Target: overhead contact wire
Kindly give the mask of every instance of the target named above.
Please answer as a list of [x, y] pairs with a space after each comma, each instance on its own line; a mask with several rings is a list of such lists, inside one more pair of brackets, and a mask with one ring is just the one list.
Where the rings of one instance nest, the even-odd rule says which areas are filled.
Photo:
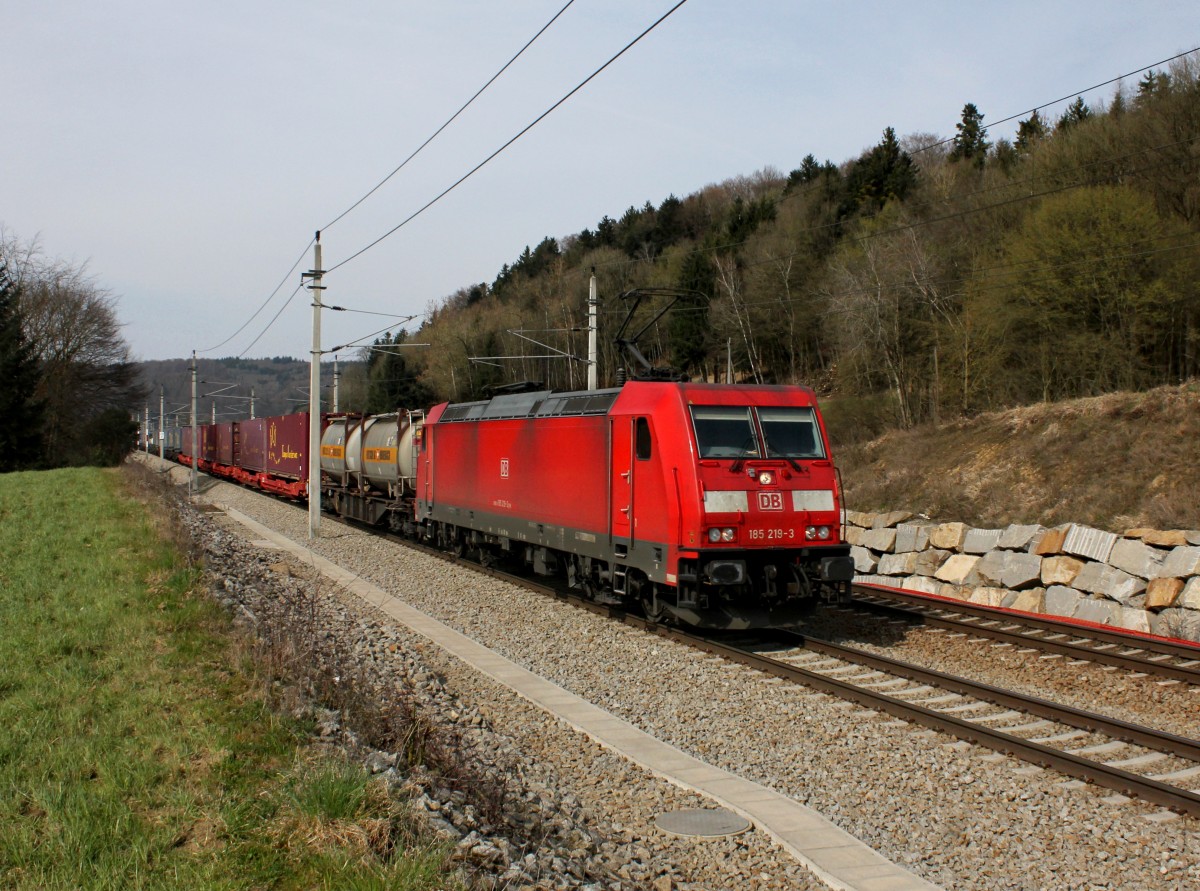
[[455, 189], [527, 133], [617, 60], [684, 4], [688, 0], [678, 0], [678, 2], [591, 74], [510, 139], [473, 168], [415, 212], [375, 240], [340, 262], [326, 270], [327, 274], [338, 269], [360, 256], [383, 241], [415, 219]]
[[[196, 351], [205, 353], [213, 351], [223, 346], [232, 340], [246, 328], [262, 311], [270, 302], [291, 277], [306, 255], [314, 240], [310, 239], [304, 250], [285, 276], [266, 299], [259, 307], [236, 331], [223, 341], [212, 347]], [[262, 334], [260, 334], [251, 345], [261, 338]], [[278, 318], [278, 314], [274, 318]], [[290, 303], [290, 296], [288, 302]]]
[[566, 4], [511, 58], [465, 103], [413, 152], [375, 186], [321, 229], [327, 230], [356, 208], [385, 184], [411, 161], [440, 134], [488, 88], [573, 4], [574, 0], [569, 0]]

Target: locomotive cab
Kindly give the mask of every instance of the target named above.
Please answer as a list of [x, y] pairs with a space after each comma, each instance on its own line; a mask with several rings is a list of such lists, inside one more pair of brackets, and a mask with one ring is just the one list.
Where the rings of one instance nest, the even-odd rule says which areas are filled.
[[774, 612], [823, 600], [843, 600], [854, 572], [847, 545], [842, 543], [836, 478], [815, 404], [776, 404], [764, 399], [735, 404], [688, 405], [697, 458], [697, 479], [702, 491], [700, 527], [695, 557], [680, 555], [679, 604], [695, 603], [699, 608], [737, 600], [741, 606]]
[[[841, 509], [835, 471], [814, 394], [808, 388], [652, 382], [628, 383], [612, 409], [611, 529], [618, 574], [614, 589], [641, 600], [650, 616], [696, 625], [736, 628], [793, 624], [817, 602], [847, 600], [854, 566], [841, 535]], [[621, 587], [620, 570], [635, 571], [642, 588]]]

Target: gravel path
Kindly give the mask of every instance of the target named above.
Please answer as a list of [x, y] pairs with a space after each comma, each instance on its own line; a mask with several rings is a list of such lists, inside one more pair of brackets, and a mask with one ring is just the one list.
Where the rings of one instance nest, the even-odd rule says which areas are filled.
[[[781, 683], [604, 619], [328, 522], [316, 550], [378, 586], [512, 659], [685, 751], [790, 795], [932, 882], [954, 889], [1200, 889], [1200, 821], [1183, 818], [1162, 819], [1158, 809], [1137, 803], [1109, 804], [1104, 790], [1066, 788], [1065, 778], [816, 693]], [[613, 847], [610, 859], [638, 888], [821, 888], [758, 832], [720, 841], [675, 840], [656, 831], [650, 821], [662, 810], [705, 805], [549, 723], [543, 715], [398, 629], [391, 638], [441, 672], [454, 696], [487, 721], [520, 754], [523, 772], [556, 789], [557, 800], [575, 802], [596, 834]], [[302, 543], [308, 535], [305, 511], [220, 483], [207, 494]], [[938, 634], [920, 645], [938, 648]]]

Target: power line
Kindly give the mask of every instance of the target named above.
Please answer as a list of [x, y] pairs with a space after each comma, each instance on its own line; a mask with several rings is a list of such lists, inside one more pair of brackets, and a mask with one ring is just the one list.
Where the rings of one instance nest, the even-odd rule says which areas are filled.
[[679, 0], [671, 8], [586, 78], [520, 131], [473, 168], [415, 212], [375, 240], [327, 270], [326, 273], [332, 272], [349, 263], [386, 239], [438, 202], [527, 133], [580, 90], [653, 30], [688, 0]]
[[[1070, 99], [1109, 85], [1184, 57], [1200, 50], [1200, 46], [1192, 49], [1121, 75], [1109, 79], [1081, 90], [1072, 92], [1060, 98], [998, 120], [988, 125], [985, 129], [1002, 124]], [[956, 137], [948, 138], [922, 147], [914, 150], [913, 154], [952, 142]]]
[[[311, 239], [300, 256], [288, 271], [284, 277], [267, 298], [251, 316], [236, 331], [223, 341], [213, 347], [196, 351], [199, 352], [210, 352], [220, 348], [233, 339], [245, 329], [259, 314], [266, 307], [292, 275], [307, 254], [308, 248], [312, 246], [313, 242]], [[250, 346], [253, 346], [262, 335], [261, 333]], [[278, 318], [278, 314], [274, 318]]]
[[326, 225], [321, 227], [322, 231], [328, 229], [356, 208], [379, 189], [411, 161], [440, 134], [497, 79], [573, 4], [574, 0], [570, 0], [531, 38], [527, 41], [521, 49], [513, 56], [448, 119], [414, 151], [376, 185]]
[[242, 358], [266, 333], [289, 305], [295, 297], [304, 287], [303, 282], [295, 288], [295, 289], [284, 303], [264, 328], [246, 348], [239, 354], [237, 358]]

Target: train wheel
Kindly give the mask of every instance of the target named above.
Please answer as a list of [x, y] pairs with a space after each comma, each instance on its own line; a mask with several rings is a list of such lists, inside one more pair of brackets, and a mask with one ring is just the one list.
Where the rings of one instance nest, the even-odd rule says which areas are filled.
[[658, 595], [658, 585], [648, 582], [641, 586], [640, 600], [646, 619], [651, 622], [660, 623], [665, 619], [667, 613]]

